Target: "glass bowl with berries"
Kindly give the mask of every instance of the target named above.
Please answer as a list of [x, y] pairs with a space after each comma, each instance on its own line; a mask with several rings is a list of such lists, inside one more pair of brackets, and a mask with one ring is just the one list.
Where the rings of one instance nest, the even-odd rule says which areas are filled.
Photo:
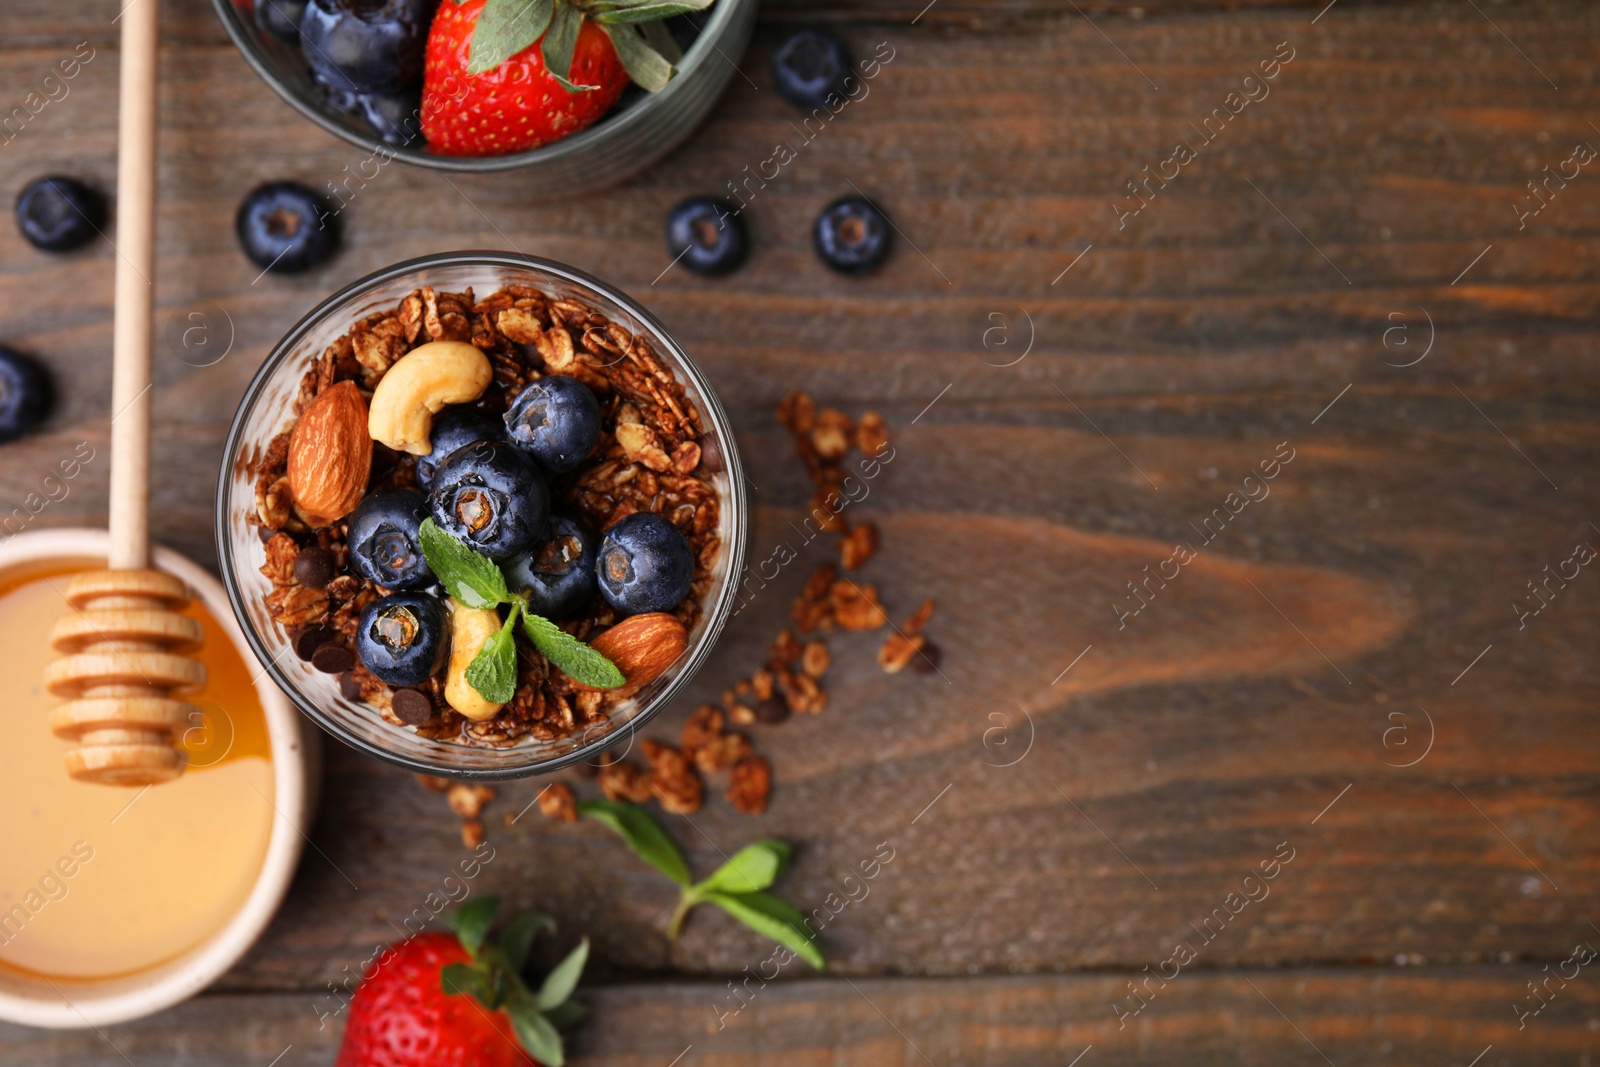
[[218, 487], [217, 535], [222, 576], [239, 623], [267, 671], [305, 713], [348, 744], [420, 773], [456, 778], [520, 778], [580, 762], [625, 739], [669, 702], [701, 664], [736, 607], [747, 520], [744, 480], [729, 423], [704, 376], [654, 318], [624, 294], [570, 267], [514, 253], [459, 251], [403, 262], [355, 282], [322, 302], [280, 340], [247, 389], [227, 438]]
[[679, 145], [706, 116], [736, 70], [753, 30], [757, 0], [212, 0], [228, 32], [247, 61], [286, 101], [319, 126], [377, 155], [451, 171], [525, 170], [530, 193], [550, 196], [610, 184], [641, 171]]

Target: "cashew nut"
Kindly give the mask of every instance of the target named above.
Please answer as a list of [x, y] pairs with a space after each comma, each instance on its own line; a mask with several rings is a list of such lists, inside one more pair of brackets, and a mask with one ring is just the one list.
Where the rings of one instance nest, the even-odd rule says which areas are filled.
[[489, 638], [501, 629], [502, 621], [496, 610], [470, 608], [451, 597], [448, 601], [452, 615], [451, 647], [445, 689], [445, 697], [450, 706], [464, 716], [475, 721], [482, 721], [495, 715], [504, 705], [487, 701], [466, 679], [467, 669]]
[[396, 361], [379, 382], [371, 398], [368, 422], [369, 436], [393, 449], [421, 456], [431, 452], [430, 438], [433, 415], [447, 405], [477, 400], [491, 382], [493, 372], [488, 358], [474, 345], [453, 341], [436, 341], [419, 346]]

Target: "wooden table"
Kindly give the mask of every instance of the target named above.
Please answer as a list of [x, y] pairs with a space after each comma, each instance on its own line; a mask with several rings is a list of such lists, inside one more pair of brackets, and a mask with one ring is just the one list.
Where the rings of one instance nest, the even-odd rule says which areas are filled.
[[[1592, 167], [1535, 200], [1525, 185], [1600, 139], [1595, 76], [1600, 10], [1587, 2], [1305, 3], [902, 0], [768, 3], [757, 41], [713, 118], [688, 147], [626, 187], [557, 204], [527, 203], [514, 174], [473, 180], [389, 165], [346, 208], [347, 249], [310, 276], [257, 278], [231, 235], [237, 201], [257, 181], [290, 177], [321, 188], [365, 157], [301, 120], [248, 71], [202, 0], [167, 2], [158, 314], [232, 324], [230, 354], [206, 368], [157, 352], [156, 537], [211, 563], [214, 467], [236, 399], [272, 341], [324, 293], [393, 260], [436, 250], [513, 245], [605, 276], [649, 304], [697, 356], [732, 413], [757, 491], [752, 554], [764, 557], [803, 510], [807, 487], [771, 411], [794, 388], [852, 412], [884, 410], [900, 451], [858, 513], [882, 524], [885, 548], [866, 570], [899, 616], [934, 595], [942, 675], [887, 677], [874, 665], [875, 637], [835, 637], [828, 711], [757, 731], [779, 779], [770, 813], [752, 820], [717, 800], [673, 830], [700, 871], [757, 835], [797, 842], [784, 893], [813, 908], [884, 841], [896, 858], [825, 930], [826, 976], [791, 969], [718, 1027], [728, 983], [768, 955], [761, 940], [707, 913], [669, 947], [664, 884], [598, 827], [500, 819], [534, 798], [536, 783], [512, 783], [493, 807], [483, 887], [597, 942], [574, 1063], [772, 1064], [1585, 1063], [1600, 1043], [1600, 978], [1585, 968], [1518, 1026], [1539, 981], [1597, 931], [1600, 579], [1584, 567], [1534, 616], [1531, 587], [1600, 535], [1595, 363], [1600, 190]], [[329, 743], [324, 805], [290, 897], [264, 941], [211, 991], [174, 1011], [97, 1035], [0, 1028], [4, 1063], [328, 1064], [340, 1034], [330, 992], [436, 887], [460, 851], [455, 817], [406, 775]], [[46, 258], [0, 226], [0, 337], [47, 360], [63, 382], [62, 410], [46, 432], [0, 455], [0, 500], [8, 511], [80, 440], [105, 453], [113, 250]], [[720, 190], [795, 134], [765, 71], [775, 39], [810, 16], [834, 23], [860, 55], [887, 41], [895, 59], [749, 206], [752, 261], [720, 282], [663, 269], [662, 217], [679, 196]], [[0, 102], [9, 110], [82, 41], [95, 59], [0, 152], [0, 189], [52, 171], [112, 184], [116, 48], [109, 3], [13, 0], [0, 15]], [[892, 262], [870, 280], [830, 276], [810, 253], [808, 227], [820, 206], [856, 186], [886, 205], [902, 231]], [[807, 570], [793, 565], [754, 606], [659, 732], [756, 665]], [[35, 525], [101, 522], [108, 466], [96, 460]], [[1292, 850], [1263, 900], [1233, 908], [1247, 873]], [[1292, 52], [1258, 100], [1234, 105], [1258, 63]], [[1171, 981], [1145, 983], [1183, 941], [1196, 952]], [[1287, 453], [1270, 483], [1245, 476]], [[1166, 165], [1180, 139], [1195, 158]]]

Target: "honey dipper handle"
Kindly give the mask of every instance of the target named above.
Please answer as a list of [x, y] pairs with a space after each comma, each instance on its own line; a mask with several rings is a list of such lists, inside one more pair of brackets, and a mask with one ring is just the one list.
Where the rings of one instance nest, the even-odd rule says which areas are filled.
[[144, 568], [149, 560], [148, 501], [151, 341], [154, 265], [155, 153], [160, 0], [126, 0], [121, 10], [121, 53], [117, 188], [116, 265], [114, 307], [109, 563], [112, 568]]

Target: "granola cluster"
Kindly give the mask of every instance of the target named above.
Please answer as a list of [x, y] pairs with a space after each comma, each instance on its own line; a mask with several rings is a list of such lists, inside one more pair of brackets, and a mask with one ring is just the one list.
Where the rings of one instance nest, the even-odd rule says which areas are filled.
[[[471, 343], [489, 357], [495, 379], [475, 405], [490, 416], [501, 417], [522, 388], [548, 374], [570, 375], [591, 388], [601, 402], [602, 428], [595, 450], [577, 471], [550, 480], [551, 500], [599, 532], [635, 512], [652, 511], [670, 520], [686, 537], [697, 561], [691, 591], [672, 613], [690, 631], [699, 620], [722, 546], [718, 534], [721, 501], [712, 479], [722, 470], [721, 447], [706, 435], [702, 415], [648, 341], [575, 299], [553, 297], [536, 288], [511, 284], [479, 301], [473, 294], [416, 289], [391, 310], [376, 312], [356, 322], [305, 371], [294, 406], [296, 420], [322, 391], [349, 380], [368, 395], [398, 359], [424, 342], [447, 340]], [[532, 648], [522, 649], [515, 696], [495, 717], [476, 723], [455, 712], [444, 700], [444, 670], [416, 689], [394, 690], [364, 669], [353, 655], [355, 630], [363, 607], [390, 591], [345, 571], [347, 523], [319, 524], [296, 506], [286, 474], [292, 423], [271, 441], [254, 463], [256, 516], [266, 548], [262, 572], [273, 585], [265, 601], [273, 619], [288, 631], [297, 652], [318, 668], [337, 674], [345, 697], [366, 702], [394, 726], [414, 726], [421, 736], [469, 745], [503, 747], [529, 737], [541, 742], [561, 739], [605, 724], [616, 705], [629, 696], [580, 689]], [[416, 458], [376, 444], [367, 490], [416, 486]], [[575, 637], [588, 641], [619, 620], [616, 612], [599, 596], [562, 627]]]

